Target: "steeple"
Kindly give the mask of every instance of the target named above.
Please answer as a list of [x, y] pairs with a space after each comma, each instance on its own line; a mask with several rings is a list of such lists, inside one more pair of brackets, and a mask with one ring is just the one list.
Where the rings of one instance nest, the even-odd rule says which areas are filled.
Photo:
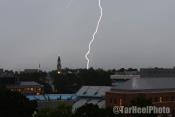
[[57, 70], [60, 71], [61, 69], [61, 60], [60, 56], [58, 56], [57, 65]]

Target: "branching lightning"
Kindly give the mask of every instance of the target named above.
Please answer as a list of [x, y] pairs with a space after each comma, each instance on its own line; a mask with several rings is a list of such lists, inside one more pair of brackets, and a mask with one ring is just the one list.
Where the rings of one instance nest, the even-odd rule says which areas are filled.
[[87, 61], [87, 63], [86, 68], [89, 69], [89, 65], [90, 59], [89, 61], [88, 55], [90, 54], [91, 50], [91, 46], [93, 42], [95, 39], [95, 37], [98, 31], [99, 27], [103, 14], [103, 9], [101, 5], [101, 0], [98, 0], [98, 4], [100, 12], [100, 17], [99, 17], [95, 31], [92, 36], [92, 38], [89, 44], [87, 54], [86, 52], [85, 57]]

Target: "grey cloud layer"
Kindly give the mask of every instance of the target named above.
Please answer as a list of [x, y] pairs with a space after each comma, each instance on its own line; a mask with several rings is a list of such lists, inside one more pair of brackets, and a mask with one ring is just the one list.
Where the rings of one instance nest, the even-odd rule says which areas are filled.
[[[69, 8], [65, 8], [69, 1], [70, 0], [0, 0], [0, 67], [11, 68], [15, 69], [22, 68], [36, 68], [40, 62], [42, 68], [55, 68], [56, 60], [58, 55], [61, 55], [64, 67], [70, 67], [74, 68], [81, 67], [86, 67], [86, 63], [84, 55], [87, 50], [88, 44], [97, 22], [98, 16], [98, 0], [74, 0]], [[175, 56], [174, 52], [175, 48], [174, 44], [175, 42], [175, 13], [175, 1], [173, 0], [102, 0], [102, 3], [104, 11], [103, 19], [99, 31], [92, 47], [92, 52], [90, 57], [91, 61], [91, 66], [96, 67], [110, 68], [129, 67], [150, 67], [154, 66], [163, 67], [171, 67], [175, 65]]]

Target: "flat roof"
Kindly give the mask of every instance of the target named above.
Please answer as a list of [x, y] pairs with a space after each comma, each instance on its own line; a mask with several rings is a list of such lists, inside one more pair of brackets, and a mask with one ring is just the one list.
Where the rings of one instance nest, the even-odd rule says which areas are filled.
[[23, 81], [18, 83], [20, 84], [18, 85], [23, 86], [38, 86], [42, 85], [38, 83], [33, 81]]
[[30, 100], [47, 101], [48, 100], [75, 100], [76, 99], [76, 95], [74, 94], [45, 94], [43, 95], [29, 95], [26, 97]]
[[118, 85], [119, 86], [112, 87], [112, 90], [129, 90], [127, 91], [131, 90], [129, 91], [134, 90], [160, 90], [171, 89], [175, 89], [175, 78], [135, 78], [131, 79], [122, 84]]
[[126, 75], [114, 74], [116, 75], [112, 75], [111, 74], [110, 79], [114, 80], [125, 79], [139, 78], [140, 78], [140, 75]]
[[109, 86], [82, 86], [78, 91], [76, 94], [77, 96], [86, 97], [104, 97], [106, 92], [111, 90], [111, 87]]
[[33, 81], [20, 81], [22, 82], [17, 82], [17, 83], [13, 85], [9, 85], [6, 87], [11, 88], [16, 88], [27, 87], [31, 86], [36, 87], [43, 87], [43, 85]]

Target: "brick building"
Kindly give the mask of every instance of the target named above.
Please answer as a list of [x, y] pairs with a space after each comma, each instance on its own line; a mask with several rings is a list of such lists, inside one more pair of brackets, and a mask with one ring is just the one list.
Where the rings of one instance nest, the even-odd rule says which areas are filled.
[[153, 105], [158, 106], [158, 107], [163, 106], [170, 107], [171, 111], [174, 111], [175, 109], [175, 78], [135, 78], [130, 80], [119, 86], [113, 87], [110, 91], [106, 93], [106, 105], [107, 107], [120, 106], [131, 106], [131, 101], [137, 97], [139, 96], [143, 96], [147, 99], [150, 99]]

